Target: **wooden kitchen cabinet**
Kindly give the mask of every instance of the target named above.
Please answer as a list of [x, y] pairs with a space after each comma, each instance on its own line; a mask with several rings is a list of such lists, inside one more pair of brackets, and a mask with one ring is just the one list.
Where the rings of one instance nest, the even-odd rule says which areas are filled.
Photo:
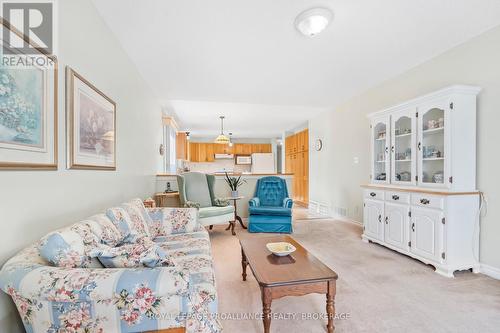
[[259, 144], [260, 148], [260, 152], [263, 153], [272, 153], [272, 148], [271, 144]]
[[308, 150], [308, 130], [304, 130], [304, 131], [298, 133], [297, 148], [299, 152], [309, 151]]
[[214, 155], [214, 145], [216, 144], [208, 143], [204, 145], [205, 151], [205, 161], [208, 162], [212, 162], [215, 160]]
[[292, 189], [293, 189], [293, 199], [299, 203], [308, 204], [309, 196], [309, 155], [308, 148], [309, 144], [308, 133], [308, 129], [305, 130], [285, 138], [285, 172], [294, 174]]
[[[223, 144], [200, 142], [189, 142], [189, 161], [194, 162], [211, 162], [215, 161], [214, 154], [225, 154], [246, 155], [250, 155], [253, 153], [272, 153], [272, 148], [271, 144], [255, 144], [235, 143], [232, 148], [228, 144]], [[186, 157], [188, 154], [186, 151]]]
[[198, 153], [199, 149], [199, 143], [191, 142], [189, 142], [189, 161], [194, 162], [199, 162], [199, 157]]
[[189, 156], [190, 156], [189, 160], [192, 162], [214, 162], [214, 144], [210, 143], [201, 143], [189, 142]]
[[176, 159], [184, 160], [188, 160], [188, 143], [187, 136], [185, 132], [178, 132], [176, 136]]

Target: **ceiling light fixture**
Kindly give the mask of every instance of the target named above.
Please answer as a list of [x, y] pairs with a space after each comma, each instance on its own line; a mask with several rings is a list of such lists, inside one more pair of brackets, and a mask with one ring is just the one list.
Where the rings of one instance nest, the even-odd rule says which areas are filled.
[[225, 117], [223, 116], [218, 117], [221, 119], [221, 132], [219, 136], [215, 139], [215, 143], [223, 144], [227, 144], [231, 141], [230, 140], [225, 134], [224, 136], [224, 129], [223, 124]]
[[325, 29], [333, 19], [333, 12], [326, 8], [313, 8], [303, 12], [299, 14], [295, 20], [295, 26], [299, 32], [306, 36], [312, 37], [317, 35]]
[[230, 132], [228, 133], [230, 142], [229, 143], [229, 147], [232, 147], [233, 146], [232, 137], [233, 133]]

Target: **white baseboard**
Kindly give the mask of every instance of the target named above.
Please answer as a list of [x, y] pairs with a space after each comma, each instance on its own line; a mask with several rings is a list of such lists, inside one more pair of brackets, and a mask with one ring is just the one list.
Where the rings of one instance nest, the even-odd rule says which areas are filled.
[[489, 265], [483, 264], [481, 264], [480, 269], [480, 271], [481, 273], [493, 278], [496, 279], [500, 280], [500, 268], [497, 268]]

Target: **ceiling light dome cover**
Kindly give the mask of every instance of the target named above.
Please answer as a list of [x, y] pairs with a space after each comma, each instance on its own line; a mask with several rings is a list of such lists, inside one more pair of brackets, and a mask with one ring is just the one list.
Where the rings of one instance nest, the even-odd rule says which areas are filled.
[[307, 10], [298, 15], [295, 21], [295, 26], [299, 32], [306, 36], [312, 37], [315, 36], [324, 30], [330, 23], [333, 19], [333, 12], [326, 8], [314, 8]]

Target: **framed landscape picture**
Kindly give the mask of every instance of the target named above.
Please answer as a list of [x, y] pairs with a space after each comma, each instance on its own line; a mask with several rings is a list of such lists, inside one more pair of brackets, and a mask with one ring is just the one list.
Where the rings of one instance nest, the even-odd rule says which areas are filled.
[[[26, 55], [19, 52], [5, 56], [2, 52], [3, 62], [0, 68], [0, 169], [6, 170], [57, 170], [57, 59], [38, 50], [36, 46], [6, 21], [2, 19], [1, 26], [4, 32], [0, 37], [2, 51], [10, 47], [8, 41], [4, 39], [7, 34], [13, 34], [33, 46], [33, 54]], [[36, 62], [28, 64], [25, 59], [36, 59]]]
[[116, 103], [108, 97], [71, 68], [67, 66], [66, 71], [66, 93], [68, 149], [68, 168], [75, 169], [116, 170]]

